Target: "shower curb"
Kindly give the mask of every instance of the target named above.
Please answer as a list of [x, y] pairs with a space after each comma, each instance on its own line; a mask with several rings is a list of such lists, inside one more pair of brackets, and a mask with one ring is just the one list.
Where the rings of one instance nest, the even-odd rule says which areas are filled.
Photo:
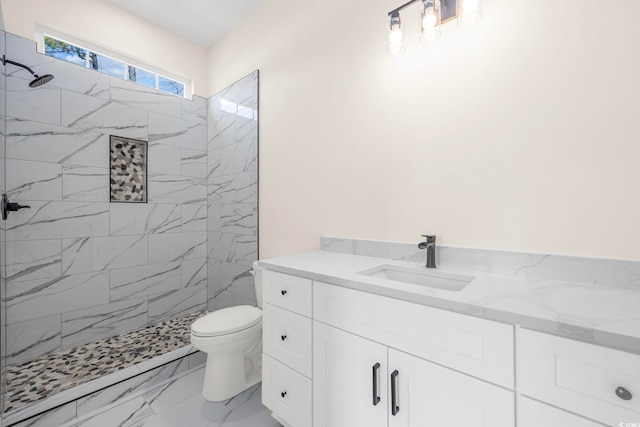
[[[42, 415], [57, 408], [78, 400], [132, 378], [168, 364], [192, 355], [199, 351], [189, 344], [175, 350], [136, 364], [121, 370], [80, 385], [68, 390], [63, 391], [34, 404], [5, 413], [2, 417], [2, 425], [8, 427], [20, 422]], [[169, 381], [183, 374], [182, 372], [164, 381]], [[149, 386], [153, 389], [163, 382]], [[128, 395], [122, 399], [128, 399]]]

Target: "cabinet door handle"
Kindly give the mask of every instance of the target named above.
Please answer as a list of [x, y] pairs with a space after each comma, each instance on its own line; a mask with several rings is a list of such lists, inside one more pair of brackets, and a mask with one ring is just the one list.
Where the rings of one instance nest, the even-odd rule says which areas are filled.
[[287, 290], [281, 290], [281, 295], [283, 295], [283, 296], [287, 294]]
[[623, 400], [628, 401], [632, 399], [632, 395], [626, 388], [622, 387], [618, 387], [617, 389], [616, 387], [615, 393], [617, 397]]
[[287, 339], [287, 335], [281, 335], [281, 340], [284, 341]]
[[393, 416], [397, 415], [400, 409], [398, 405], [397, 393], [398, 391], [398, 377], [399, 373], [398, 370], [394, 370], [391, 375], [391, 410]]
[[379, 377], [379, 373], [380, 363], [375, 363], [372, 368], [372, 382], [373, 406], [375, 406], [379, 403], [381, 399], [379, 395], [379, 383], [378, 379]]
[[285, 398], [287, 394], [287, 393], [288, 392], [284, 391], [280, 393], [282, 398]]

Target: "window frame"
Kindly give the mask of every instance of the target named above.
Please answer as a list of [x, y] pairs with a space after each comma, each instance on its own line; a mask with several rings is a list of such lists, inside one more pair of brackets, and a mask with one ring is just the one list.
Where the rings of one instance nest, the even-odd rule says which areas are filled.
[[[87, 51], [85, 68], [92, 69], [89, 65], [89, 53], [92, 52], [105, 57], [124, 63], [124, 77], [115, 76], [111, 74], [102, 72], [105, 74], [149, 88], [157, 90], [162, 93], [170, 94], [179, 98], [192, 99], [193, 93], [192, 80], [174, 74], [143, 63], [132, 59], [131, 58], [113, 51], [75, 38], [43, 26], [37, 24], [35, 36], [38, 52], [46, 55], [45, 50], [45, 36], [79, 47]], [[128, 79], [128, 65], [155, 75], [156, 88], [134, 81]], [[174, 93], [164, 91], [159, 88], [160, 77], [182, 84], [184, 88], [182, 96]], [[65, 61], [76, 65], [80, 65], [69, 61]], [[98, 70], [93, 70], [96, 71], [103, 72]]]

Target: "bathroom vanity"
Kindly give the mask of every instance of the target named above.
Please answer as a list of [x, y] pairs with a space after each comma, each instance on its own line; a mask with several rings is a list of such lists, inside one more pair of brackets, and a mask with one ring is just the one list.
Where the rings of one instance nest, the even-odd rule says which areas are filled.
[[[638, 319], [624, 320], [615, 317], [616, 308], [632, 307], [638, 292], [606, 288], [599, 286], [443, 267], [428, 271], [417, 263], [325, 251], [261, 261], [264, 270], [263, 357], [263, 402], [283, 424], [295, 427], [472, 426], [495, 427], [528, 427], [551, 426], [575, 427], [640, 425], [640, 333]], [[584, 325], [584, 316], [611, 317], [606, 327]], [[536, 301], [554, 305], [553, 315]]]

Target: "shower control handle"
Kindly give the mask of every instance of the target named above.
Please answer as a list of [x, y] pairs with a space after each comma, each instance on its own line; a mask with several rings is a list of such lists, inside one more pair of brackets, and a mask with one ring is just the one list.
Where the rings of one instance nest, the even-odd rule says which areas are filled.
[[32, 207], [28, 205], [19, 205], [21, 204], [14, 202], [10, 202], [12, 203], [8, 203], [8, 208], [7, 206], [8, 211], [15, 212], [16, 212], [21, 209], [26, 208], [30, 209]]
[[1, 207], [0, 205], [2, 219], [5, 220], [7, 219], [9, 212], [16, 212], [21, 209], [28, 208], [32, 208], [28, 205], [21, 205], [15, 202], [9, 202], [7, 194], [2, 194], [1, 203]]

